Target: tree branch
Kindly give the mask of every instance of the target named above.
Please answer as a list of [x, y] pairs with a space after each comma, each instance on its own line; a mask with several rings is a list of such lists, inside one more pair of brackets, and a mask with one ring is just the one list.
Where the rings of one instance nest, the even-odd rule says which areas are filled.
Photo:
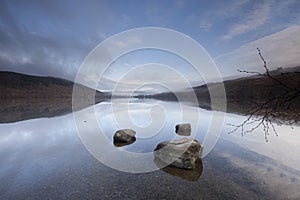
[[[290, 73], [281, 73], [279, 77], [274, 77], [267, 66], [267, 62], [264, 58], [259, 48], [257, 48], [258, 53], [263, 63], [263, 68], [265, 69], [265, 73], [261, 73], [253, 71], [241, 70], [237, 70], [240, 72], [249, 74], [253, 74], [258, 76], [265, 77], [273, 81], [278, 84], [273, 84], [270, 93], [276, 86], [280, 86], [279, 89], [283, 91], [278, 95], [270, 95], [269, 97], [265, 97], [266, 100], [262, 102], [253, 102], [254, 106], [248, 110], [245, 114], [246, 118], [241, 124], [236, 125], [232, 124], [227, 124], [234, 127], [228, 134], [240, 131], [242, 136], [246, 134], [254, 131], [260, 127], [262, 127], [265, 135], [265, 140], [268, 141], [268, 137], [271, 131], [277, 135], [278, 134], [275, 128], [274, 123], [278, 125], [288, 125], [292, 127], [295, 123], [298, 123], [300, 116], [299, 112], [294, 110], [294, 106], [298, 104], [297, 100], [299, 100], [300, 96], [300, 91], [297, 83], [296, 86], [290, 86], [286, 83], [282, 82], [285, 80], [279, 80], [280, 76], [284, 76]], [[291, 72], [294, 73], [300, 73], [298, 72]]]

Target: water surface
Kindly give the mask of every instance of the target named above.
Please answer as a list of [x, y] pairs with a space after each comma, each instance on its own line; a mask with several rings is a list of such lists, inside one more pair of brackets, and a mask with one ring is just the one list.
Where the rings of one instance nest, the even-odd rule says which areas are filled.
[[[64, 116], [49, 118], [43, 118], [4, 124], [0, 124], [0, 157], [1, 161], [0, 170], [0, 199], [83, 199], [184, 199], [300, 199], [300, 175], [300, 142], [299, 127], [290, 128], [283, 126], [276, 127], [280, 136], [270, 135], [269, 142], [265, 141], [263, 131], [259, 129], [243, 137], [237, 133], [229, 134], [230, 126], [224, 126], [221, 136], [213, 150], [202, 160], [200, 172], [200, 176], [186, 175], [186, 171], [177, 171], [173, 169], [158, 170], [146, 173], [127, 173], [113, 169], [95, 159], [83, 145], [78, 134], [72, 113]], [[111, 142], [113, 148], [120, 148], [125, 151], [139, 153], [152, 153], [158, 143], [163, 141], [182, 138], [175, 134], [175, 125], [183, 121], [181, 114], [183, 109], [188, 114], [184, 118], [184, 122], [192, 123], [192, 134], [198, 141], [203, 142], [210, 124], [211, 116], [214, 111], [208, 111], [195, 107], [180, 105], [173, 102], [166, 102], [150, 100], [130, 101], [129, 110], [125, 109], [127, 102], [119, 102], [112, 108], [111, 103], [101, 103], [94, 106], [97, 120], [107, 138], [104, 142]], [[128, 118], [135, 126], [131, 127], [137, 131], [137, 141], [130, 145], [121, 147], [113, 147], [112, 138], [115, 131], [120, 128], [126, 128]], [[225, 123], [237, 123], [243, 120], [242, 116], [227, 114]], [[89, 117], [83, 122], [89, 127]], [[199, 126], [195, 127], [197, 125], [196, 116], [199, 116]], [[155, 166], [153, 157], [151, 161]]]

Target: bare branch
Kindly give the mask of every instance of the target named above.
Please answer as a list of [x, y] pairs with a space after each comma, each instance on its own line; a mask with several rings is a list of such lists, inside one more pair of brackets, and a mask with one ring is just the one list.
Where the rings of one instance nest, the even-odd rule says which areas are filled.
[[[268, 137], [272, 131], [277, 137], [278, 135], [274, 124], [281, 125], [287, 125], [291, 126], [299, 121], [300, 117], [300, 113], [294, 110], [294, 106], [298, 104], [296, 101], [299, 101], [300, 95], [300, 91], [297, 83], [296, 86], [290, 86], [282, 81], [287, 79], [283, 79], [279, 76], [273, 76], [267, 66], [267, 62], [264, 58], [259, 48], [257, 48], [258, 53], [263, 63], [263, 68], [265, 69], [265, 73], [253, 72], [255, 71], [237, 70], [240, 72], [249, 74], [253, 74], [259, 76], [268, 78], [274, 82], [272, 87], [281, 86], [282, 90], [280, 94], [274, 95], [266, 96], [264, 102], [252, 102], [254, 106], [248, 110], [245, 114], [246, 118], [241, 124], [236, 125], [232, 124], [227, 124], [235, 128], [228, 133], [233, 133], [239, 131], [243, 135], [252, 132], [262, 126], [265, 136], [265, 140], [268, 141]], [[289, 73], [281, 73], [280, 75], [283, 77]], [[291, 72], [294, 73], [300, 73], [298, 72]], [[297, 80], [295, 81], [299, 81], [297, 76]], [[283, 80], [279, 80], [280, 77]]]

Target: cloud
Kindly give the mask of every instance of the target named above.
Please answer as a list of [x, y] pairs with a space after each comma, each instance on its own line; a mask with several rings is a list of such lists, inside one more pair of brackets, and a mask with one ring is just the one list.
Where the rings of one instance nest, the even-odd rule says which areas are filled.
[[[299, 1], [295, 0], [280, 1], [272, 0], [254, 3], [250, 0], [208, 1], [200, 2], [195, 0], [185, 1], [163, 1], [137, 2], [133, 5], [112, 1], [91, 1], [88, 5], [84, 0], [74, 4], [72, 0], [58, 1], [45, 1], [31, 0], [27, 2], [12, 0], [10, 1], [0, 1], [0, 70], [5, 70], [37, 75], [55, 76], [73, 80], [81, 63], [91, 50], [102, 41], [112, 35], [130, 28], [145, 26], [161, 26], [182, 32], [192, 37], [203, 45], [212, 56], [229, 51], [247, 42], [252, 41], [299, 23], [300, 16], [298, 11]], [[115, 47], [124, 48], [129, 44], [137, 44], [141, 42], [133, 38], [122, 41], [116, 41]], [[256, 47], [253, 47], [253, 57], [257, 55], [255, 51]], [[267, 47], [263, 47], [261, 51], [266, 52]], [[227, 42], [219, 38], [227, 39], [232, 41]], [[143, 56], [138, 59], [145, 61]], [[227, 62], [229, 67], [229, 60], [223, 60]], [[151, 63], [155, 57], [151, 57]]]
[[254, 3], [250, 0], [231, 0], [230, 2], [224, 1], [223, 2], [223, 3], [218, 2], [216, 9], [216, 12], [211, 13], [212, 17], [216, 19], [218, 22], [221, 18], [222, 20], [234, 17], [235, 19], [237, 16], [241, 16], [244, 15], [244, 8], [247, 7], [247, 8]]
[[228, 33], [222, 37], [223, 39], [227, 40], [232, 38], [249, 32], [265, 24], [265, 22], [269, 19], [270, 9], [270, 4], [266, 3], [262, 4], [257, 4], [246, 17], [241, 20], [240, 21], [240, 22], [233, 25], [228, 29], [230, 29]]
[[237, 74], [237, 69], [263, 72], [263, 64], [258, 55], [256, 48], [260, 48], [264, 57], [267, 61], [268, 67], [271, 69], [275, 69], [278, 67], [292, 67], [300, 65], [300, 26], [293, 26], [276, 33], [248, 43], [230, 52], [215, 58], [215, 62], [216, 62], [221, 71], [224, 76], [229, 76]]
[[200, 28], [200, 29], [205, 31], [205, 32], [209, 31], [212, 27], [221, 25], [220, 24], [220, 22], [223, 22], [228, 19], [231, 18], [244, 15], [243, 11], [245, 6], [249, 4], [252, 1], [248, 0], [230, 0], [232, 1], [227, 1], [209, 2], [211, 3], [205, 5], [199, 4], [199, 8], [204, 8], [199, 14], [199, 9], [193, 10], [192, 8], [191, 14], [187, 15], [185, 20], [187, 24], [191, 25], [195, 25], [195, 28]]
[[[4, 70], [36, 75], [62, 77], [73, 81], [81, 63], [91, 50], [104, 39], [109, 35], [111, 30], [104, 27], [111, 24], [112, 16], [111, 12], [102, 5], [94, 2], [93, 6], [88, 6], [84, 5], [81, 9], [76, 10], [77, 4], [72, 7], [60, 2], [51, 1], [31, 1], [31, 3], [12, 3], [15, 1], [0, 1], [0, 69]], [[104, 22], [98, 23], [96, 19], [106, 17]], [[123, 20], [129, 20], [124, 14]]]
[[88, 53], [87, 49], [82, 46], [75, 43], [72, 45], [67, 44], [62, 41], [54, 41], [53, 39], [18, 30], [11, 32], [5, 32], [4, 30], [0, 30], [0, 36], [1, 34], [0, 42], [2, 45], [0, 53], [0, 66], [1, 70], [15, 71], [25, 73], [39, 75], [63, 76], [64, 78], [71, 79], [75, 76], [76, 69], [80, 64], [84, 57], [82, 56]]
[[199, 28], [204, 30], [205, 31], [209, 31], [210, 29], [213, 25], [211, 22], [207, 21], [201, 21], [199, 27]]
[[[148, 63], [148, 64], [137, 66], [130, 69], [125, 72], [122, 76], [117, 79], [114, 79], [115, 83], [119, 83], [117, 90], [135, 90], [137, 87], [143, 90], [147, 89], [150, 90], [150, 88], [154, 90], [163, 89], [164, 87], [175, 90], [187, 88], [191, 85], [195, 86], [201, 84], [202, 80], [198, 74], [192, 73], [184, 73], [182, 69], [177, 69], [171, 66], [166, 65], [157, 63]], [[159, 85], [163, 87], [158, 88]]]

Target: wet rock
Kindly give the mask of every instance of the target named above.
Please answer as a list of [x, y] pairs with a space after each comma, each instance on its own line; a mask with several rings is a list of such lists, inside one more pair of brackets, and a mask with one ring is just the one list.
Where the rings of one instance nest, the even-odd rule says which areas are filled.
[[187, 123], [185, 124], [179, 124], [175, 126], [175, 132], [179, 135], [186, 136], [190, 136], [191, 134], [191, 124]]
[[203, 171], [203, 166], [202, 161], [200, 158], [196, 159], [195, 164], [195, 169], [189, 170], [181, 169], [170, 165], [166, 166], [165, 165], [160, 159], [155, 158], [154, 161], [154, 162], [156, 165], [158, 167], [163, 171], [174, 176], [176, 176], [189, 181], [194, 182], [198, 180], [199, 180]]
[[177, 140], [167, 141], [159, 143], [154, 151], [154, 154], [155, 158], [160, 160], [161, 162], [171, 166], [183, 169], [195, 169], [196, 165], [195, 163], [197, 159], [201, 157], [203, 149], [203, 146], [196, 140], [188, 138], [182, 138], [184, 139]]
[[133, 143], [136, 139], [135, 136], [136, 132], [134, 130], [130, 129], [121, 129], [123, 130], [119, 130], [114, 134], [113, 138], [115, 146], [117, 144], [129, 144]]

